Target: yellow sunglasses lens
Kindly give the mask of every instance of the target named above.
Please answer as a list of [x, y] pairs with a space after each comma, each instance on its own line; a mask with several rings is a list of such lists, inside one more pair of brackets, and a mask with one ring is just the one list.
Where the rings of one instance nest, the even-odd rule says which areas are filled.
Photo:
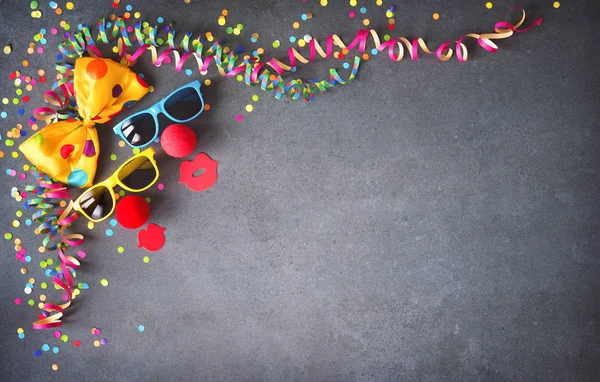
[[137, 156], [125, 163], [117, 175], [121, 183], [127, 188], [133, 191], [136, 191], [145, 189], [154, 183], [158, 177], [158, 170], [148, 156]]
[[114, 200], [110, 189], [102, 185], [98, 185], [86, 190], [78, 199], [81, 212], [90, 220], [95, 221], [101, 221], [109, 215], [113, 209], [114, 205]]

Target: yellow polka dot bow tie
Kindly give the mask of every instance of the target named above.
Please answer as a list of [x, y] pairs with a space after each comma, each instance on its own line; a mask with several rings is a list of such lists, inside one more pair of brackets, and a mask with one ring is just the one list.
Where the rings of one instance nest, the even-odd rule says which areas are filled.
[[[148, 85], [137, 75], [127, 67], [109, 59], [86, 57], [76, 59], [74, 69], [72, 86], [62, 86], [62, 94], [66, 98], [74, 94], [78, 117], [70, 117], [65, 120], [50, 124], [42, 129], [20, 145], [19, 149], [32, 164], [55, 180], [75, 187], [88, 187], [92, 185], [96, 171], [99, 153], [98, 136], [94, 125], [105, 123], [143, 97], [148, 93]], [[55, 95], [60, 92], [46, 92]]]

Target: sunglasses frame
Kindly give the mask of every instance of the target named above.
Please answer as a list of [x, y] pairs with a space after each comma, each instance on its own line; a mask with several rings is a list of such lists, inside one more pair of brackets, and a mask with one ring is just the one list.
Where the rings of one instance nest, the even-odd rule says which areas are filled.
[[[133, 156], [123, 163], [110, 177], [103, 181], [94, 185], [87, 189], [75, 200], [73, 208], [89, 220], [96, 223], [106, 219], [112, 215], [116, 207], [116, 199], [114, 193], [114, 189], [117, 185], [130, 192], [136, 193], [143, 192], [155, 184], [159, 177], [159, 170], [156, 162], [154, 158], [155, 151], [153, 148], [149, 148]], [[149, 185], [141, 189], [134, 190], [122, 183], [118, 176], [122, 169], [131, 161], [140, 157], [146, 157], [152, 164], [156, 172], [156, 177]], [[110, 193], [112, 200], [112, 209], [108, 214], [100, 219], [95, 219], [87, 215], [81, 205], [81, 200], [83, 196], [93, 189], [101, 186], [105, 187]]]
[[[182, 123], [190, 121], [198, 117], [204, 110], [204, 106], [205, 106], [201, 90], [200, 91], [201, 84], [199, 80], [196, 80], [175, 90], [152, 106], [146, 109], [136, 113], [123, 120], [113, 127], [113, 131], [118, 135], [130, 146], [136, 148], [144, 148], [157, 140], [159, 132], [158, 114], [163, 114], [171, 120], [178, 123]], [[201, 105], [200, 111], [190, 118], [182, 120], [177, 119], [172, 116], [166, 111], [164, 106], [167, 100], [178, 92], [188, 88], [193, 88], [197, 92], [200, 99]], [[155, 126], [155, 133], [153, 138], [143, 145], [135, 145], [129, 142], [122, 132], [122, 126], [129, 120], [141, 114], [150, 114], [154, 120]]]

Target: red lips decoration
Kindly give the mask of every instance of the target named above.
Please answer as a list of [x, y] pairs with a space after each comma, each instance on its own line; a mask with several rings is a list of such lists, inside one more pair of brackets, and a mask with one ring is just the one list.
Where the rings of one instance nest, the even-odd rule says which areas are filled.
[[[213, 160], [206, 153], [199, 153], [193, 161], [185, 161], [180, 164], [180, 177], [179, 182], [185, 184], [191, 190], [197, 192], [203, 191], [211, 187], [218, 179], [217, 170], [218, 162]], [[202, 169], [206, 170], [202, 174], [195, 176], [193, 174]]]
[[150, 251], [155, 252], [159, 250], [164, 246], [165, 242], [164, 231], [167, 229], [152, 223], [147, 226], [146, 230], [142, 230], [138, 232], [138, 248], [144, 248]]

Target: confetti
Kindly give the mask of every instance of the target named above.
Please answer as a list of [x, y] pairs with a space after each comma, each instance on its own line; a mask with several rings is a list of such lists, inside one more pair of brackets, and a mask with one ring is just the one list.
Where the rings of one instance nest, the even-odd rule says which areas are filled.
[[553, 7], [557, 9], [561, 6], [560, 2], [557, 1], [553, 3]]
[[5, 54], [9, 55], [12, 51], [12, 47], [9, 43], [8, 45], [4, 46], [3, 50]]
[[434, 20], [438, 20], [440, 17], [441, 16], [437, 13], [434, 13], [432, 16], [432, 17]]
[[109, 284], [108, 280], [104, 278], [100, 280], [100, 284], [105, 287], [107, 287]]
[[58, 371], [59, 368], [58, 363], [57, 365], [56, 363], [52, 365], [52, 370], [57, 371]]
[[491, 9], [493, 6], [492, 2], [487, 2], [485, 5], [487, 9]]
[[150, 262], [150, 257], [148, 256], [144, 256], [143, 258], [143, 262], [146, 263], [146, 264]]
[[142, 332], [144, 332], [145, 328], [143, 325], [139, 325], [138, 327], [138, 331], [141, 333]]

